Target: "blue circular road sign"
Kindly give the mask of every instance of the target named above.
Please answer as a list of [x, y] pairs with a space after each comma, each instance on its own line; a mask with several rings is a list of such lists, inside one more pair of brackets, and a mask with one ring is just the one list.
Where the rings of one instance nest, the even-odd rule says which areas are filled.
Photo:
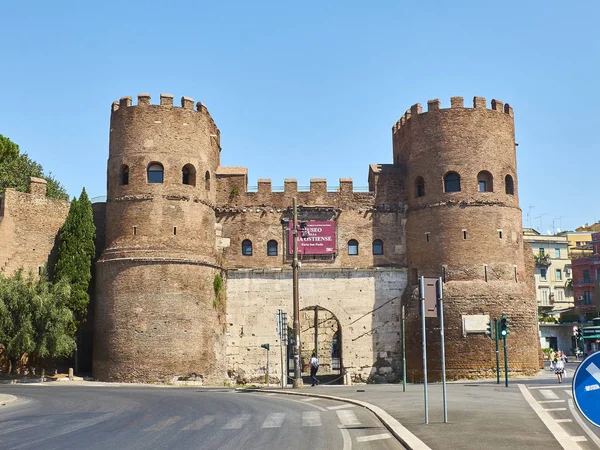
[[582, 362], [581, 362], [574, 375], [572, 388], [573, 392], [573, 397], [578, 409], [586, 419], [600, 428], [600, 351], [589, 356]]

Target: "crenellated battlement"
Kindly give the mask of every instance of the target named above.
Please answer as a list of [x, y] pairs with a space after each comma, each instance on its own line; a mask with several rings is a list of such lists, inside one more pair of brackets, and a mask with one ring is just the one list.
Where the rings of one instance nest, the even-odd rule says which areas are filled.
[[111, 115], [124, 108], [137, 107], [160, 107], [181, 109], [195, 111], [206, 115], [214, 128], [216, 134], [220, 134], [219, 130], [205, 105], [201, 102], [197, 102], [194, 110], [194, 101], [191, 97], [182, 96], [180, 100], [180, 106], [174, 106], [174, 96], [171, 94], [160, 93], [160, 100], [158, 105], [151, 105], [151, 95], [147, 93], [142, 93], [137, 95], [137, 105], [134, 105], [131, 96], [125, 96], [113, 102], [111, 108]]
[[[473, 96], [473, 104], [472, 108], [465, 108], [463, 97], [458, 96], [450, 97], [450, 108], [441, 108], [441, 103], [439, 99], [435, 99], [427, 101], [427, 111], [422, 111], [422, 105], [419, 103], [412, 105], [396, 123], [392, 126], [392, 133], [396, 134], [411, 118], [422, 114], [440, 111], [444, 111], [450, 109], [487, 109], [486, 97]], [[500, 112], [509, 115], [511, 118], [514, 117], [513, 109], [509, 104], [505, 104], [501, 101], [496, 99], [492, 99], [489, 110]]]

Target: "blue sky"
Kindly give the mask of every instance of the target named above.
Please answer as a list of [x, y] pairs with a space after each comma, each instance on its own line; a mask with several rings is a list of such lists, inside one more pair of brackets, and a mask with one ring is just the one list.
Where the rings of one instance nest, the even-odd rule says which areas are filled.
[[156, 103], [161, 92], [189, 96], [206, 104], [222, 133], [221, 165], [248, 167], [250, 186], [259, 178], [271, 178], [274, 186], [282, 186], [284, 178], [297, 178], [300, 186], [308, 186], [310, 178], [327, 178], [329, 186], [337, 186], [339, 178], [353, 177], [355, 187], [366, 187], [369, 163], [392, 163], [391, 127], [411, 104], [439, 97], [446, 108], [452, 95], [464, 96], [466, 106], [475, 95], [510, 103], [515, 111], [520, 201], [525, 224], [542, 230], [569, 229], [600, 219], [600, 211], [592, 198], [597, 182], [593, 169], [598, 147], [599, 112], [598, 77], [600, 42], [597, 31], [600, 3], [591, 1], [567, 2], [399, 1], [308, 1], [295, 3], [276, 1], [74, 1], [42, 2], [4, 2], [0, 18], [1, 91], [0, 130], [65, 185], [70, 195], [78, 195], [84, 186], [91, 197], [105, 195], [110, 104], [122, 96], [149, 92]]

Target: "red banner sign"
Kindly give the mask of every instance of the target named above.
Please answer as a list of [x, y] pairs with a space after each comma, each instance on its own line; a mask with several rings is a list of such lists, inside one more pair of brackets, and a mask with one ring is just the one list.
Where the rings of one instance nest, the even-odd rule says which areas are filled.
[[[307, 221], [304, 230], [300, 226], [300, 221], [297, 225], [298, 234], [297, 245], [299, 255], [323, 255], [334, 254], [336, 250], [335, 225], [335, 221]], [[293, 255], [293, 240], [292, 229], [290, 228], [288, 236], [288, 243], [289, 253]]]

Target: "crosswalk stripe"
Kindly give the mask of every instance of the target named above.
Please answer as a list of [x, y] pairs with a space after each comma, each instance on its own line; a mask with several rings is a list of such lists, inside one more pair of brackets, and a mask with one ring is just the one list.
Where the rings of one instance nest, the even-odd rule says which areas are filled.
[[327, 407], [328, 410], [334, 410], [352, 408], [356, 406], [357, 405], [351, 404], [341, 404], [343, 405], [338, 405]]
[[174, 416], [159, 422], [143, 430], [144, 431], [159, 431], [177, 422], [183, 418], [180, 416]]
[[286, 415], [285, 413], [270, 413], [267, 417], [263, 424], [260, 428], [277, 428], [281, 427]]
[[558, 395], [553, 392], [553, 391], [546, 389], [541, 389], [539, 391], [545, 399], [552, 400], [559, 399]]
[[572, 419], [555, 419], [554, 418], [555, 422], [560, 423], [571, 423], [572, 421]]
[[242, 414], [244, 415], [237, 416], [231, 419], [230, 420], [226, 425], [221, 428], [223, 429], [239, 429], [250, 419], [251, 415], [249, 414]]
[[383, 433], [385, 434], [381, 434], [366, 436], [357, 437], [356, 440], [358, 442], [365, 442], [377, 440], [388, 439], [392, 436], [388, 433]]
[[342, 425], [347, 426], [351, 426], [360, 425], [360, 423], [357, 418], [353, 411], [349, 410], [337, 410], [336, 413]]
[[584, 436], [571, 436], [572, 440], [575, 442], [586, 442], [587, 440], [588, 439]]
[[320, 414], [319, 412], [315, 411], [306, 411], [308, 412], [303, 412], [302, 417], [302, 426], [305, 427], [317, 427], [322, 425]]
[[565, 400], [545, 400], [537, 402], [541, 404], [556, 403], [563, 403], [567, 401]]
[[542, 410], [548, 412], [555, 411], [566, 411], [567, 408], [549, 408], [548, 409], [544, 409]]
[[565, 389], [564, 392], [568, 394], [572, 399], [573, 395], [573, 394], [571, 390], [567, 389]]
[[215, 419], [215, 416], [211, 415], [206, 415], [208, 416], [204, 416], [197, 420], [189, 424], [185, 427], [184, 426], [183, 430], [198, 430], [210, 423]]

